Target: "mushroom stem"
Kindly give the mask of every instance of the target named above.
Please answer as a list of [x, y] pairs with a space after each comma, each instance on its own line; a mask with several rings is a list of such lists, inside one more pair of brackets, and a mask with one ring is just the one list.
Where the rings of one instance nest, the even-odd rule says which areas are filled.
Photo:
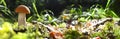
[[26, 14], [24, 13], [19, 13], [18, 20], [18, 26], [22, 26], [20, 25], [26, 26]]

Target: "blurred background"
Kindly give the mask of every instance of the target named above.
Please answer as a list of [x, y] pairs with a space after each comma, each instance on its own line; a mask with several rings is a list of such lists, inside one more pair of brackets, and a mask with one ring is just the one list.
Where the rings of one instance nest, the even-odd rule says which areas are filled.
[[[1, 16], [6, 17], [4, 18], [9, 18], [14, 20], [14, 18], [17, 18], [17, 15], [14, 10], [15, 10], [15, 8], [19, 5], [25, 5], [29, 7], [31, 11], [31, 14], [26, 16], [28, 17], [27, 18], [31, 16], [32, 16], [36, 17], [36, 13], [41, 14], [41, 12], [45, 10], [49, 10], [53, 12], [51, 13], [54, 13], [54, 16], [57, 17], [61, 15], [61, 11], [62, 12], [66, 9], [77, 8], [81, 7], [82, 9], [82, 11], [87, 11], [87, 8], [88, 10], [91, 6], [95, 5], [99, 5], [98, 4], [104, 8], [105, 8], [108, 0], [0, 0], [0, 12]], [[120, 7], [119, 3], [120, 5], [120, 0], [111, 0], [109, 6], [109, 8], [115, 12], [116, 14], [120, 16], [119, 12], [120, 14], [120, 10], [119, 5]]]

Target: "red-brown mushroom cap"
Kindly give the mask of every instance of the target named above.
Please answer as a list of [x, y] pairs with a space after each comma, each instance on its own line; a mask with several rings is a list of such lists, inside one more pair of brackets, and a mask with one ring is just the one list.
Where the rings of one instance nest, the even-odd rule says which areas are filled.
[[19, 13], [23, 13], [30, 14], [30, 11], [28, 7], [24, 5], [20, 5], [16, 8], [15, 12]]
[[56, 39], [58, 37], [59, 37], [63, 38], [63, 34], [60, 32], [51, 31], [50, 33], [50, 37], [53, 37], [51, 38]]

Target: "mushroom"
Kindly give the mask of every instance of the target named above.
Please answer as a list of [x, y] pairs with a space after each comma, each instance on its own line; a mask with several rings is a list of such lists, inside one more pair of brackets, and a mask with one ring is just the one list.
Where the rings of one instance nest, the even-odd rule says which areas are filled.
[[26, 14], [30, 14], [30, 11], [28, 7], [24, 5], [19, 5], [15, 10], [16, 13], [18, 13], [18, 26], [22, 26], [20, 25], [26, 26]]
[[63, 39], [63, 34], [61, 32], [57, 31], [51, 31], [50, 34], [50, 38], [53, 39]]

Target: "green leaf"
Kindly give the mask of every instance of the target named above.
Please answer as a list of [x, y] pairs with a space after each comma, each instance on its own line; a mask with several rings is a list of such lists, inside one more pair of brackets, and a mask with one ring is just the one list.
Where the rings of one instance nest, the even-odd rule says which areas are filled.
[[31, 16], [26, 20], [29, 21], [31, 20], [33, 16]]
[[52, 20], [52, 18], [49, 14], [48, 19], [50, 23]]

